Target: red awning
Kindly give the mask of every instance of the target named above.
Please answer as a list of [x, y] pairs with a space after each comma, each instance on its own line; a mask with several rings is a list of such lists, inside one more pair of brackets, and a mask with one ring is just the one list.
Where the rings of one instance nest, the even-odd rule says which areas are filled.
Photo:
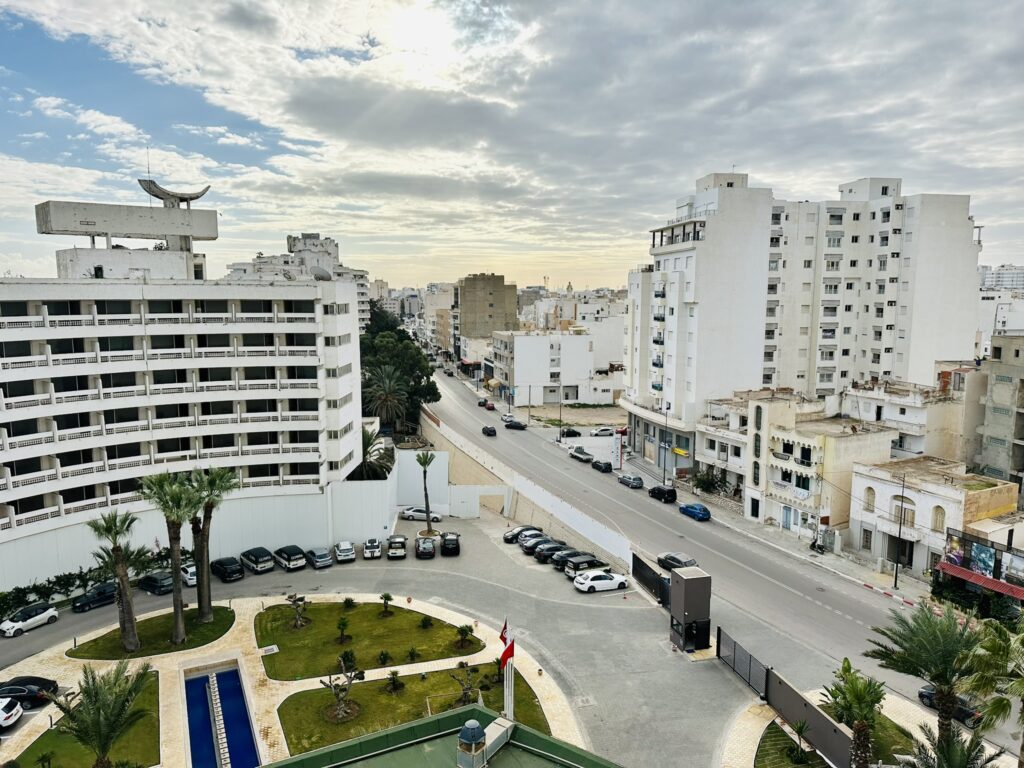
[[477, 361], [471, 361], [465, 358], [461, 358], [461, 364], [465, 366], [479, 366], [481, 362]]
[[1004, 594], [1018, 600], [1024, 600], [1024, 588], [1000, 581], [947, 562], [940, 562], [937, 567], [940, 571], [990, 590]]

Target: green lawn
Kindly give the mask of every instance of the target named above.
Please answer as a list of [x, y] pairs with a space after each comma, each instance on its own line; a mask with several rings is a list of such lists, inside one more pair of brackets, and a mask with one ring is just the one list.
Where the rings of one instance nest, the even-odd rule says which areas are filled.
[[[872, 762], [876, 763], [880, 760], [889, 765], [898, 764], [892, 754], [913, 754], [914, 740], [911, 733], [884, 715], [879, 714], [876, 720], [872, 743]], [[834, 710], [828, 705], [823, 705], [822, 709], [832, 716]]]
[[[893, 754], [913, 754], [913, 740], [909, 732], [884, 715], [879, 714], [873, 737], [873, 748], [872, 765], [881, 760], [884, 764], [891, 765], [897, 764]], [[794, 765], [786, 753], [786, 749], [795, 742], [776, 723], [772, 723], [766, 730], [759, 745], [755, 760], [755, 768], [788, 768]], [[826, 764], [820, 756], [812, 755], [806, 765], [810, 768], [825, 768]], [[813, 738], [813, 733], [809, 733], [808, 737]], [[823, 707], [827, 712], [829, 707]]]
[[[385, 680], [355, 684], [351, 699], [359, 704], [360, 712], [354, 719], [342, 724], [329, 723], [323, 716], [323, 709], [333, 702], [333, 696], [325, 689], [311, 690], [292, 695], [283, 702], [278, 711], [291, 755], [295, 755], [413, 721], [427, 715], [427, 697], [442, 694], [452, 694], [452, 698], [432, 698], [430, 706], [434, 714], [453, 702], [460, 689], [446, 672], [428, 673], [425, 681], [417, 675], [401, 677], [406, 685], [398, 694], [392, 694], [384, 690]], [[535, 696], [521, 675], [516, 672], [516, 721], [545, 733], [550, 733], [546, 719]], [[502, 691], [500, 684], [483, 694], [486, 706], [496, 711], [501, 711]], [[480, 668], [485, 675], [493, 672], [493, 663]]]
[[81, 644], [75, 649], [70, 649], [67, 655], [73, 658], [95, 660], [111, 660], [159, 655], [203, 646], [222, 637], [233, 625], [235, 613], [226, 607], [214, 606], [214, 619], [212, 623], [200, 625], [196, 621], [197, 609], [186, 609], [185, 614], [187, 642], [176, 646], [169, 642], [173, 618], [170, 613], [142, 620], [137, 624], [141, 647], [135, 654], [125, 654], [121, 645], [119, 629], [115, 629], [91, 641]]
[[[788, 768], [795, 765], [788, 756], [787, 750], [796, 743], [778, 724], [772, 722], [764, 732], [754, 760], [754, 768]], [[801, 768], [827, 768], [827, 763], [817, 753], [810, 753], [807, 762]]]
[[[363, 670], [409, 663], [407, 656], [409, 649], [415, 647], [419, 653], [416, 662], [476, 653], [484, 646], [477, 638], [471, 637], [464, 648], [459, 648], [455, 627], [436, 619], [430, 629], [422, 629], [419, 625], [423, 614], [394, 606], [389, 609], [394, 613], [386, 618], [379, 617], [382, 605], [378, 603], [359, 604], [347, 612], [340, 603], [312, 602], [305, 615], [312, 622], [297, 631], [292, 625], [294, 611], [287, 605], [272, 606], [258, 615], [254, 621], [258, 646], [278, 645], [279, 652], [264, 657], [265, 670], [270, 678], [280, 680], [295, 680], [323, 676], [338, 672], [338, 656], [348, 649], [355, 653], [357, 666]], [[343, 645], [338, 643], [337, 618], [344, 614], [350, 619], [346, 633], [350, 638]], [[382, 665], [378, 658], [381, 649], [388, 651], [392, 658], [388, 664]]]
[[[155, 674], [152, 680], [143, 690], [135, 704], [135, 709], [147, 710], [151, 715], [130, 728], [117, 743], [111, 757], [115, 760], [128, 760], [146, 767], [160, 763], [158, 689], [158, 680]], [[95, 758], [70, 737], [55, 730], [49, 730], [41, 736], [16, 759], [23, 768], [31, 768], [40, 754], [53, 751], [57, 756], [53, 763], [54, 768], [91, 768]], [[38, 716], [43, 717], [57, 711], [52, 705]]]

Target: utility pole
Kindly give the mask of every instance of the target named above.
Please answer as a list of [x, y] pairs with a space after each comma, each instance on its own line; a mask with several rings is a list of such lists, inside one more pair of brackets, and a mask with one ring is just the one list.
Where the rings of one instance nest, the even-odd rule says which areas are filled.
[[559, 384], [559, 412], [558, 423], [559, 421], [558, 431], [556, 439], [556, 442], [561, 442], [561, 437], [563, 425], [562, 420], [562, 411], [563, 391], [561, 381]]
[[893, 590], [898, 589], [898, 580], [900, 560], [900, 553], [902, 546], [902, 533], [903, 521], [905, 514], [905, 498], [906, 478], [905, 473], [902, 476], [900, 509], [898, 526], [897, 548], [895, 560]]
[[669, 414], [667, 405], [664, 412], [665, 414], [665, 426], [662, 443], [662, 447], [664, 447], [663, 470], [663, 478], [662, 485], [665, 485], [667, 481], [667, 465], [669, 452], [668, 433], [668, 422]]

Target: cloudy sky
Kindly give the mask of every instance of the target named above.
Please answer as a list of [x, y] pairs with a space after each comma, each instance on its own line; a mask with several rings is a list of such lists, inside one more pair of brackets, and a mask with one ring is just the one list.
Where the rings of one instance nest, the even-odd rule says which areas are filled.
[[221, 211], [221, 239], [206, 246], [213, 276], [229, 261], [282, 250], [286, 233], [318, 231], [341, 241], [345, 261], [401, 286], [455, 278], [471, 271], [501, 271], [523, 284], [623, 285], [628, 268], [646, 259], [647, 230], [672, 215], [675, 198], [691, 191], [696, 176], [733, 167], [788, 198], [832, 198], [839, 182], [869, 175], [903, 176], [905, 192], [969, 192], [976, 219], [985, 225], [983, 263], [1024, 262], [1024, 4], [943, 2], [577, 2], [573, 0], [350, 2], [163, 0], [0, 0], [0, 273], [54, 275], [52, 252], [61, 239], [35, 235], [32, 205], [46, 199], [95, 199], [146, 204], [134, 180], [147, 172], [171, 188], [214, 187], [205, 202]]

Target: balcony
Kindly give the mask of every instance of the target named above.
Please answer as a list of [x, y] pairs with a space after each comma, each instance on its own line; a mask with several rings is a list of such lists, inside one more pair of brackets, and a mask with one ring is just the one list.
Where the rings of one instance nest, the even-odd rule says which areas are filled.
[[662, 299], [666, 298], [666, 289], [656, 289], [653, 294], [655, 299]]
[[810, 459], [806, 459], [799, 457], [794, 457], [794, 462], [798, 465], [805, 467], [811, 467], [816, 463]]
[[651, 340], [653, 344], [662, 346], [666, 343], [663, 337], [655, 337]]
[[664, 361], [661, 359], [656, 359], [651, 362], [652, 367], [660, 369], [664, 367]]
[[793, 455], [777, 451], [772, 451], [772, 456], [777, 460], [783, 462], [789, 462]]
[[651, 388], [656, 391], [660, 391], [659, 392], [663, 390], [663, 384], [658, 382], [654, 382], [652, 383], [651, 384]]
[[654, 314], [652, 319], [656, 322], [664, 322], [665, 320], [665, 315], [663, 314]]

